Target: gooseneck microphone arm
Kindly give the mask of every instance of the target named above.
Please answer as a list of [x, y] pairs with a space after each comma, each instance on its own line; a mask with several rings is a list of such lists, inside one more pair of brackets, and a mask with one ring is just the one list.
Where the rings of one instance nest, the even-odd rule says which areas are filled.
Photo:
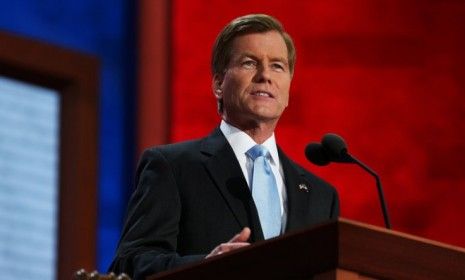
[[305, 154], [308, 160], [316, 165], [323, 166], [329, 164], [330, 162], [347, 163], [355, 163], [375, 178], [378, 193], [385, 225], [387, 229], [391, 229], [391, 226], [387, 208], [384, 196], [380, 178], [376, 172], [375, 172], [365, 164], [348, 153], [347, 145], [343, 139], [338, 134], [327, 133], [322, 139], [321, 143], [311, 143], [306, 147]]
[[379, 197], [380, 202], [383, 216], [384, 220], [385, 226], [387, 229], [391, 229], [391, 225], [385, 200], [383, 191], [380, 178], [377, 173], [365, 164], [353, 156], [349, 154], [346, 152], [347, 156], [349, 156], [353, 161], [356, 164], [373, 176], [375, 179]]

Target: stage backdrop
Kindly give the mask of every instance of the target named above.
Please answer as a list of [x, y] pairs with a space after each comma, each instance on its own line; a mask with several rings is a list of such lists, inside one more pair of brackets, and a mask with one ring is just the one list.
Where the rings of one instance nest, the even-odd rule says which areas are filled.
[[383, 225], [374, 179], [355, 166], [332, 164], [326, 167], [316, 167], [306, 162], [303, 151], [308, 142], [319, 140], [324, 133], [335, 132], [343, 136], [348, 143], [350, 152], [368, 164], [381, 175], [394, 229], [465, 247], [465, 222], [463, 218], [465, 190], [465, 51], [465, 2], [449, 0], [437, 1], [411, 0], [344, 0], [292, 1], [285, 0], [265, 1], [241, 1], [175, 0], [172, 9], [173, 36], [171, 141], [178, 141], [205, 135], [220, 123], [211, 89], [210, 51], [216, 35], [225, 24], [237, 16], [250, 13], [266, 13], [276, 16], [285, 26], [294, 39], [297, 49], [297, 62], [289, 106], [279, 125], [277, 132], [278, 142], [286, 153], [307, 168], [335, 185], [340, 195], [343, 217], [379, 225]]

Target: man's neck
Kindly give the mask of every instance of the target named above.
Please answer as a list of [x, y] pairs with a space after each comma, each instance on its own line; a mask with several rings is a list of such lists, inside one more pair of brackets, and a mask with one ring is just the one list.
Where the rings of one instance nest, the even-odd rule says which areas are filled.
[[277, 121], [267, 122], [251, 122], [239, 124], [237, 123], [231, 122], [228, 120], [223, 120], [231, 125], [241, 130], [251, 137], [256, 143], [261, 144], [273, 135], [275, 127], [276, 127]]

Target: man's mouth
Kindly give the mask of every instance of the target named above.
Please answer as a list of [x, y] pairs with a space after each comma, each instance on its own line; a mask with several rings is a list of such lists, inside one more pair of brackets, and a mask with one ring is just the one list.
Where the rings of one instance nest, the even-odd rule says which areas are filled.
[[252, 95], [257, 96], [266, 97], [273, 98], [273, 95], [271, 93], [263, 91], [255, 91], [257, 92], [253, 92]]

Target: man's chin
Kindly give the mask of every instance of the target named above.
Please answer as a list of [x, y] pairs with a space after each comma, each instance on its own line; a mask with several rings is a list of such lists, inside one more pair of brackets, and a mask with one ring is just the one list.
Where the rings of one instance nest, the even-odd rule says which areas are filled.
[[264, 121], [266, 122], [271, 121], [275, 121], [279, 120], [280, 116], [281, 116], [282, 112], [277, 112], [277, 110], [275, 109], [264, 108], [260, 108], [260, 110], [257, 110], [253, 111], [254, 118], [259, 121]]

